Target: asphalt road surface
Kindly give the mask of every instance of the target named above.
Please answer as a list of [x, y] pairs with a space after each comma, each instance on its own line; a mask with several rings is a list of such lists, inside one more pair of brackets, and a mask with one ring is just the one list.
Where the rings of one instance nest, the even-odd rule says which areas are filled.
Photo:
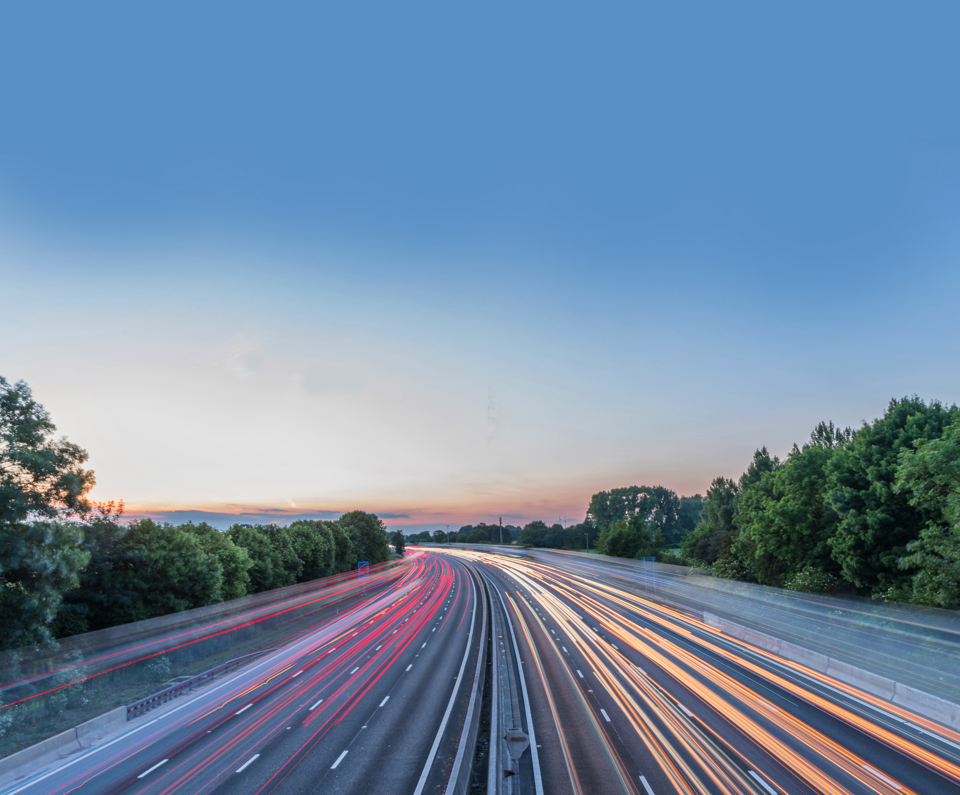
[[8, 793], [252, 793], [433, 793], [446, 784], [463, 723], [466, 698], [477, 662], [482, 608], [474, 578], [459, 561], [423, 554], [394, 588], [335, 618], [308, 635], [232, 675], [125, 725], [121, 733], [5, 788]]
[[503, 702], [498, 715], [528, 734], [533, 742], [508, 777], [501, 776], [506, 758], [491, 755], [488, 777], [511, 795], [665, 794], [678, 793], [960, 795], [960, 734], [875, 697], [718, 632], [693, 613], [664, 603], [643, 585], [570, 560], [552, 565], [532, 557], [451, 550], [418, 554], [393, 587], [378, 590], [291, 643], [234, 673], [130, 722], [96, 744], [2, 787], [4, 793], [371, 793], [444, 793], [461, 743], [488, 614]]
[[526, 558], [455, 551], [448, 556], [472, 560], [504, 600], [517, 634], [532, 703], [544, 790], [549, 793], [758, 793], [885, 793], [890, 795], [960, 793], [960, 735], [886, 702], [727, 637], [684, 612], [657, 602], [651, 594], [596, 575], [596, 563], [579, 571], [575, 561], [561, 567]]

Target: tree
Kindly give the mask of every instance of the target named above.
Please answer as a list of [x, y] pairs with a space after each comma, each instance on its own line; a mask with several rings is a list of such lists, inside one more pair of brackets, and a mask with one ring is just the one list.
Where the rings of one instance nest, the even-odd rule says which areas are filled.
[[606, 555], [629, 558], [654, 557], [661, 544], [660, 531], [659, 527], [645, 522], [639, 515], [635, 514], [619, 521], [610, 528], [604, 540], [602, 551]]
[[330, 523], [330, 527], [335, 553], [334, 558], [335, 562], [334, 567], [335, 572], [339, 573], [355, 569], [360, 559], [349, 534], [338, 521]]
[[695, 531], [684, 539], [682, 549], [685, 555], [702, 563], [713, 564], [732, 543], [734, 530], [733, 520], [736, 512], [737, 500], [740, 492], [738, 484], [732, 480], [722, 477], [714, 478], [707, 493], [701, 512], [701, 520]]
[[250, 577], [249, 570], [254, 566], [247, 550], [236, 545], [229, 536], [206, 523], [196, 524], [188, 523], [178, 527], [182, 530], [192, 534], [197, 540], [204, 551], [218, 560], [222, 570], [222, 600], [226, 601], [243, 597], [250, 591]]
[[680, 499], [676, 493], [662, 486], [655, 486], [650, 489], [650, 495], [654, 500], [649, 516], [645, 519], [659, 529], [664, 543], [672, 545], [678, 543], [682, 540], [679, 524], [679, 512], [681, 505]]
[[234, 544], [246, 550], [253, 563], [249, 571], [251, 593], [258, 593], [290, 585], [295, 583], [299, 572], [292, 565], [294, 559], [299, 560], [293, 550], [289, 537], [275, 532], [277, 527], [258, 525], [253, 526], [238, 524], [228, 529], [227, 533]]
[[544, 541], [549, 531], [547, 526], [542, 520], [536, 520], [529, 523], [522, 528], [519, 538], [519, 544], [540, 547], [544, 546]]
[[262, 525], [262, 531], [270, 541], [279, 560], [283, 578], [274, 587], [285, 587], [301, 581], [304, 565], [295, 551], [289, 530], [286, 526], [274, 525]]
[[900, 565], [908, 556], [908, 545], [918, 540], [928, 520], [922, 509], [912, 504], [910, 491], [895, 488], [900, 452], [915, 450], [916, 443], [940, 438], [946, 428], [957, 419], [958, 411], [955, 406], [948, 409], [935, 401], [928, 404], [915, 396], [891, 401], [883, 417], [857, 431], [848, 444], [841, 446], [831, 460], [828, 468], [831, 482], [829, 500], [839, 517], [838, 528], [831, 541], [833, 558], [841, 565], [843, 577], [865, 594], [895, 598], [911, 593], [913, 571]]
[[650, 487], [642, 486], [633, 486], [622, 488], [613, 489], [609, 492], [603, 491], [593, 495], [587, 513], [587, 521], [600, 530], [609, 527], [620, 519], [633, 514], [640, 514], [645, 521], [652, 513], [658, 500]]
[[338, 521], [350, 538], [359, 561], [367, 561], [371, 566], [389, 559], [389, 551], [387, 543], [386, 530], [382, 521], [374, 514], [361, 511], [354, 511], [343, 515]]
[[85, 496], [95, 483], [93, 471], [82, 468], [88, 454], [75, 444], [54, 437], [56, 428], [45, 409], [34, 400], [28, 386], [22, 381], [11, 386], [0, 376], [0, 648], [13, 648], [51, 638], [49, 627], [58, 612], [63, 591], [77, 586], [77, 574], [88, 561], [88, 556], [82, 548], [82, 528], [66, 520], [86, 513], [91, 508]]
[[758, 483], [766, 473], [776, 471], [781, 465], [779, 458], [770, 456], [770, 455], [765, 445], [761, 448], [756, 450], [750, 463], [746, 471], [742, 474], [738, 484], [738, 489], [741, 494], [749, 487], [755, 483]]
[[405, 538], [402, 532], [397, 530], [391, 534], [390, 541], [393, 545], [397, 554], [403, 557], [405, 549]]
[[746, 474], [740, 481], [747, 484], [738, 500], [736, 522], [739, 531], [734, 546], [734, 555], [744, 562], [760, 583], [780, 587], [800, 583], [795, 579], [804, 571], [804, 588], [821, 587], [835, 583], [841, 571], [831, 556], [830, 540], [836, 530], [838, 516], [826, 498], [829, 486], [826, 467], [839, 445], [849, 438], [849, 432], [834, 432], [833, 424], [820, 423], [811, 435], [810, 442], [800, 449], [795, 446], [784, 465], [756, 467], [750, 478]]
[[447, 540], [447, 534], [443, 531], [438, 529], [432, 533], [432, 541], [435, 543], [445, 543]]
[[80, 546], [90, 560], [79, 573], [77, 587], [66, 591], [53, 627], [56, 637], [64, 637], [107, 628], [123, 621], [140, 597], [134, 585], [126, 575], [137, 567], [138, 558], [126, 543], [127, 525], [122, 524], [123, 505], [116, 506], [112, 504], [97, 506], [97, 512], [83, 528], [83, 539]]
[[910, 505], [919, 511], [925, 522], [918, 538], [907, 545], [908, 554], [899, 561], [902, 568], [917, 571], [912, 583], [911, 601], [954, 610], [960, 608], [960, 422], [954, 421], [938, 440], [917, 440], [914, 450], [901, 450], [894, 487], [898, 493], [907, 495]]
[[196, 537], [178, 527], [145, 519], [122, 528], [114, 537], [116, 559], [121, 565], [101, 569], [99, 585], [111, 594], [123, 596], [103, 602], [95, 623], [107, 626], [115, 626], [219, 602], [222, 598], [222, 568], [216, 557], [205, 552]]
[[680, 507], [678, 511], [678, 530], [681, 540], [694, 530], [700, 520], [700, 516], [704, 502], [704, 498], [698, 493], [690, 497], [680, 497]]
[[334, 573], [336, 551], [332, 531], [329, 525], [334, 523], [321, 520], [300, 520], [291, 524], [288, 531], [293, 550], [302, 563], [302, 571], [300, 577], [302, 581], [310, 581], [328, 576]]

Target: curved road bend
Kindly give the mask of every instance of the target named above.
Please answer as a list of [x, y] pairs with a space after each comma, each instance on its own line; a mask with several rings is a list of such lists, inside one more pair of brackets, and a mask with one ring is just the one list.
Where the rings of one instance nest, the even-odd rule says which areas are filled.
[[477, 660], [483, 610], [474, 577], [461, 562], [444, 557], [422, 554], [396, 587], [240, 671], [131, 722], [93, 748], [67, 758], [5, 788], [8, 795], [49, 795], [55, 793], [329, 793], [433, 793], [446, 786], [463, 722]]

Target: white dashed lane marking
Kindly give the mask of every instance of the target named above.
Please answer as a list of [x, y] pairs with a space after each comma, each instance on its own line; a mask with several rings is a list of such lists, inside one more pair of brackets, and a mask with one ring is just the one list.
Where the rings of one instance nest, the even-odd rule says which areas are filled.
[[168, 759], [163, 759], [162, 761], [156, 764], [137, 777], [138, 779], [142, 779], [150, 773], [160, 767], [164, 764], [170, 760]]
[[261, 755], [256, 754], [248, 760], [238, 769], [236, 771], [237, 774], [241, 773]]

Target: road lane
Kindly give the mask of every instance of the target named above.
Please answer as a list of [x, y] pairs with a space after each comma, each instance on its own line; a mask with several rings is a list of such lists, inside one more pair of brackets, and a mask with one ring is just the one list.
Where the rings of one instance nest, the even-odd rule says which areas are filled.
[[[464, 565], [424, 554], [393, 590], [345, 614], [235, 674], [129, 724], [119, 737], [4, 790], [18, 793], [311, 792], [322, 784], [324, 792], [395, 791], [412, 791], [422, 773], [464, 659], [480, 654], [476, 625], [471, 637], [471, 615], [476, 616], [477, 588]], [[455, 743], [463, 721], [459, 698], [453, 700], [440, 743]], [[426, 772], [431, 787], [450, 771], [442, 756]]]
[[[728, 638], [679, 611], [601, 579], [522, 559], [465, 553], [492, 574], [498, 572], [501, 590], [512, 595], [529, 629], [531, 641], [541, 660], [563, 660], [563, 670], [544, 665], [544, 694], [568, 692], [572, 681], [590, 708], [611, 753], [634, 792], [754, 792], [905, 793], [957, 793], [960, 770], [951, 731], [912, 719], [905, 722], [900, 710], [825, 682]], [[561, 726], [581, 719], [582, 708], [567, 705], [558, 708]], [[595, 751], [575, 754], [572, 763], [578, 770], [595, 756]]]

